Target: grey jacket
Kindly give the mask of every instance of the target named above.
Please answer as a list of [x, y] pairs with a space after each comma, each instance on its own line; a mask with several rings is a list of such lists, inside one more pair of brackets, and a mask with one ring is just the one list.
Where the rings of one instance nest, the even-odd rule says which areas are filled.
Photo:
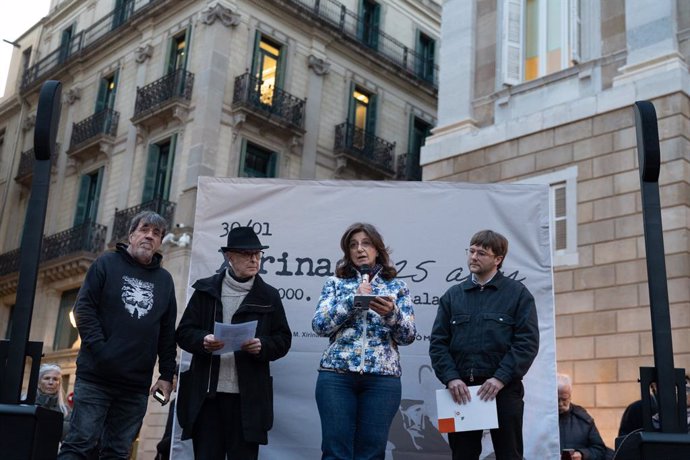
[[434, 370], [439, 380], [445, 384], [454, 379], [467, 378], [497, 378], [506, 385], [512, 381], [522, 379], [530, 367], [539, 350], [539, 334], [537, 314], [533, 296], [522, 283], [506, 277], [499, 271], [491, 281], [483, 286], [474, 283], [469, 277], [459, 284], [452, 287], [442, 296], [431, 334], [429, 351]]

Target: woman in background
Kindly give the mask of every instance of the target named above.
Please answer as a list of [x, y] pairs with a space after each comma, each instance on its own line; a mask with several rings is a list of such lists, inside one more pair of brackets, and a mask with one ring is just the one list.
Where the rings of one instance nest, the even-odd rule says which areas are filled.
[[61, 439], [65, 436], [69, 427], [69, 417], [70, 411], [66, 401], [64, 390], [62, 388], [62, 375], [60, 366], [52, 363], [45, 363], [40, 366], [36, 399], [36, 405], [55, 411], [62, 412], [63, 416], [63, 429]]
[[[412, 302], [406, 284], [396, 278], [397, 271], [389, 259], [388, 250], [374, 225], [356, 222], [345, 231], [340, 241], [343, 257], [336, 266], [336, 276], [329, 278], [324, 285], [312, 323], [313, 330], [320, 336], [329, 337], [329, 345], [324, 352], [320, 364], [315, 394], [322, 427], [322, 459], [384, 459], [390, 425], [399, 407], [401, 399], [401, 370], [398, 346], [413, 343], [416, 332]], [[376, 295], [367, 308], [357, 308], [354, 301], [355, 295]]]

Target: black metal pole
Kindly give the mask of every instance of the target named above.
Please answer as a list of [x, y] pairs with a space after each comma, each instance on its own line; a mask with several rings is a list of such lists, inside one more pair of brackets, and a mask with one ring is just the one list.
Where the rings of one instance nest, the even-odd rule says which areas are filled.
[[31, 323], [42, 243], [50, 180], [51, 156], [55, 148], [55, 141], [60, 115], [61, 84], [57, 81], [49, 80], [43, 84], [40, 92], [34, 134], [34, 148], [35, 156], [31, 192], [21, 239], [19, 276], [15, 308], [7, 359], [2, 370], [4, 374], [2, 389], [0, 387], [0, 403], [11, 404], [18, 404], [20, 400], [24, 371], [24, 365]]
[[665, 260], [658, 180], [660, 169], [660, 153], [656, 112], [652, 103], [648, 101], [637, 101], [634, 106], [635, 110], [638, 153], [641, 185], [641, 195], [644, 229], [652, 334], [658, 393], [658, 406], [661, 431], [665, 433], [679, 433], [684, 431], [680, 425], [677, 414], [676, 385], [674, 375], [674, 364]]

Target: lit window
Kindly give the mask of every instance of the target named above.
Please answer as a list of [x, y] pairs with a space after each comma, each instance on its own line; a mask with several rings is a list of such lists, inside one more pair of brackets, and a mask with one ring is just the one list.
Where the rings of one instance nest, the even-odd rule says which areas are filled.
[[71, 324], [70, 315], [76, 301], [79, 289], [74, 289], [62, 293], [59, 308], [53, 347], [54, 350], [67, 349], [72, 347], [78, 337], [77, 329]]
[[579, 60], [578, 53], [579, 48], [580, 0], [503, 0], [503, 52], [502, 57], [503, 81], [507, 84], [515, 84], [544, 76], [569, 67]]

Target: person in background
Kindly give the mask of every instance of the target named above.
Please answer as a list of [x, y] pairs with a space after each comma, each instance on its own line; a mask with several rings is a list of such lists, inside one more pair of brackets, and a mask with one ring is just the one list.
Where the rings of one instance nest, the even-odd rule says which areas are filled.
[[[273, 389], [269, 363], [286, 355], [291, 345], [292, 336], [278, 290], [266, 283], [258, 274], [264, 247], [251, 227], [236, 227], [228, 233], [227, 246], [220, 248], [229, 264], [227, 270], [197, 281], [193, 284], [194, 292], [180, 322], [176, 333], [177, 341], [182, 349], [192, 354], [190, 369], [181, 373], [177, 402], [178, 418], [183, 429], [181, 440], [192, 439], [195, 458], [206, 460], [243, 460], [258, 459], [259, 445], [268, 443], [268, 433], [273, 423]], [[214, 337], [215, 323], [244, 323], [257, 320], [255, 337], [242, 343], [240, 350], [219, 355], [212, 354], [224, 347], [224, 342]]]
[[[329, 344], [321, 358], [315, 393], [322, 429], [322, 459], [384, 459], [390, 425], [401, 403], [401, 370], [398, 346], [413, 343], [416, 335], [413, 306], [406, 283], [396, 277], [397, 272], [389, 257], [388, 251], [379, 232], [372, 224], [355, 223], [346, 230], [339, 243], [344, 257], [337, 263], [335, 276], [328, 279], [323, 288], [312, 321], [312, 329], [317, 335], [329, 338]], [[356, 295], [377, 295], [367, 309], [358, 309], [354, 301]]]
[[[167, 228], [167, 221], [156, 212], [144, 211], [133, 217], [129, 227], [128, 244], [117, 244], [115, 251], [104, 253], [90, 266], [76, 300], [74, 310], [77, 326], [82, 340], [78, 356], [70, 430], [62, 444], [58, 458], [62, 460], [87, 458], [98, 445], [101, 458], [128, 460], [135, 439], [140, 429], [148, 405], [148, 397], [158, 391], [162, 393], [164, 403], [169, 400], [175, 366], [176, 349], [174, 336], [177, 311], [174, 284], [171, 274], [161, 267], [162, 256], [157, 253]], [[151, 385], [157, 358], [160, 377]]]
[[607, 449], [593, 419], [583, 407], [571, 403], [572, 389], [571, 378], [565, 374], [558, 374], [558, 402], [560, 445], [562, 452], [569, 453], [569, 459], [576, 460], [605, 460], [607, 456]]
[[[438, 379], [446, 386], [455, 402], [461, 404], [469, 403], [471, 396], [468, 386], [479, 386], [477, 394], [481, 400], [496, 400], [499, 428], [490, 431], [497, 460], [514, 460], [523, 458], [523, 435], [524, 390], [522, 379], [529, 369], [539, 350], [539, 333], [537, 313], [533, 296], [523, 284], [504, 276], [500, 270], [508, 251], [508, 239], [493, 230], [482, 230], [472, 236], [467, 253], [467, 263], [471, 276], [447, 290], [440, 300], [436, 318], [431, 331], [429, 351], [433, 369]], [[448, 437], [454, 460], [478, 460], [482, 450], [482, 430], [450, 433]]]
[[57, 364], [51, 363], [43, 363], [39, 369], [37, 391], [35, 404], [42, 407], [59, 412], [63, 413], [63, 427], [61, 439], [65, 437], [69, 428], [69, 423], [70, 409], [67, 403], [64, 391], [62, 387], [62, 370]]
[[[642, 400], [637, 400], [626, 407], [621, 419], [618, 434], [618, 436], [625, 436], [635, 431], [642, 430], [643, 428], [643, 421]], [[652, 414], [656, 414], [657, 410], [657, 394], [656, 383], [652, 382], [650, 385], [651, 411]]]

